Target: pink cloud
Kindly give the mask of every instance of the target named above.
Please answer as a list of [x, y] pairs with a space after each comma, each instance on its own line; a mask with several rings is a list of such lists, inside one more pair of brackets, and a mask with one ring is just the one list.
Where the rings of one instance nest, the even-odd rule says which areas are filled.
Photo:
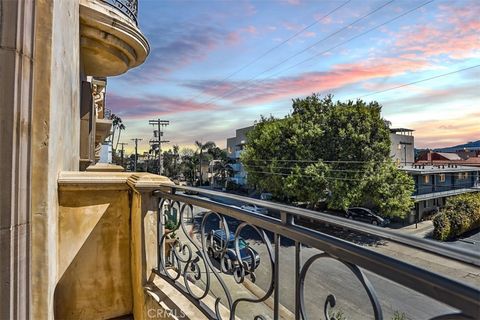
[[480, 113], [470, 113], [457, 118], [444, 120], [431, 120], [411, 123], [411, 127], [415, 129], [415, 144], [420, 147], [433, 147], [446, 146], [454, 144], [458, 144], [480, 139], [480, 129], [478, 125], [478, 120], [480, 117]]
[[316, 35], [316, 33], [311, 31], [307, 31], [303, 33], [303, 36], [308, 38], [313, 37], [317, 36]]
[[283, 24], [284, 28], [291, 31], [297, 31], [303, 28], [303, 26], [299, 24], [293, 23], [295, 22], [284, 21]]
[[301, 0], [286, 0], [284, 1], [291, 5], [297, 5], [301, 4]]
[[257, 34], [258, 32], [255, 26], [250, 25], [250, 26], [247, 27], [242, 30], [244, 31], [251, 34]]
[[400, 51], [405, 53], [416, 54], [422, 57], [427, 58], [441, 55], [445, 55], [452, 59], [462, 59], [480, 55], [480, 40], [478, 34], [478, 30], [480, 30], [480, 21], [478, 18], [478, 12], [480, 12], [480, 6], [478, 2], [462, 7], [453, 7], [443, 5], [439, 7], [440, 12], [436, 18], [436, 22], [432, 23], [427, 26], [414, 26], [406, 28], [396, 35], [396, 46]]
[[[428, 63], [425, 61], [414, 61], [397, 58], [384, 58], [382, 59], [372, 59], [362, 62], [337, 65], [327, 72], [316, 72], [306, 73], [296, 77], [286, 77], [257, 83], [252, 85], [246, 90], [242, 90], [235, 94], [233, 94], [231, 99], [238, 103], [250, 104], [265, 103], [284, 98], [289, 98], [314, 92], [323, 92], [360, 82], [367, 80], [395, 76], [427, 67]], [[241, 84], [235, 87], [243, 88]]]
[[229, 33], [228, 33], [226, 37], [226, 42], [230, 45], [235, 45], [242, 41], [239, 33], [234, 31]]
[[245, 12], [247, 16], [252, 16], [256, 14], [257, 12], [257, 10], [255, 6], [249, 1], [245, 1], [244, 4], [244, 12]]
[[316, 17], [316, 20], [321, 19], [323, 19], [319, 22], [324, 25], [329, 25], [333, 23], [334, 21], [331, 16], [329, 16], [322, 18], [322, 16], [318, 15], [318, 17]]
[[161, 115], [208, 110], [214, 110], [219, 108], [218, 105], [211, 103], [201, 103], [191, 100], [173, 98], [162, 96], [147, 95], [139, 97], [127, 97], [110, 92], [107, 96], [107, 108], [111, 109], [113, 113], [129, 119], [142, 119], [157, 115]]

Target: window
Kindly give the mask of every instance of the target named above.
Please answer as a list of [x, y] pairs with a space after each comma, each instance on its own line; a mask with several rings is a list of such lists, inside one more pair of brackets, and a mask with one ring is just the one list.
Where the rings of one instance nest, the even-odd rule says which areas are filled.
[[428, 178], [430, 178], [429, 175], [424, 175], [423, 178], [423, 182], [424, 184], [428, 184], [430, 179]]
[[462, 172], [458, 173], [458, 179], [461, 180], [468, 179], [468, 172]]
[[441, 182], [445, 182], [445, 174], [440, 174], [439, 177], [439, 181]]

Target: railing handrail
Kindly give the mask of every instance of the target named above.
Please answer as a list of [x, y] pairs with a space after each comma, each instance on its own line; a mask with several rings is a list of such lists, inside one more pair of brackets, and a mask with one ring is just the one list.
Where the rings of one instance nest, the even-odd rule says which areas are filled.
[[137, 19], [138, 15], [138, 0], [99, 0], [119, 10], [124, 14], [135, 22], [135, 25], [138, 25]]
[[200, 188], [176, 185], [174, 186], [168, 185], [167, 187], [175, 193], [177, 190], [186, 191], [190, 191], [206, 195], [220, 197], [255, 205], [269, 209], [278, 211], [301, 218], [309, 219], [362, 233], [371, 235], [400, 244], [413, 247], [428, 252], [462, 262], [478, 266], [480, 266], [480, 254], [473, 251], [438, 243], [431, 240], [408, 235], [392, 230], [387, 231], [380, 227], [346, 219], [341, 217], [334, 216], [330, 214], [301, 208], [294, 207], [283, 204], [222, 192]]
[[[480, 290], [467, 284], [412, 264], [408, 263], [340, 238], [317, 231], [294, 223], [292, 216], [310, 218], [381, 237], [409, 245], [412, 239], [401, 235], [389, 237], [387, 233], [376, 227], [364, 226], [356, 222], [344, 221], [340, 218], [334, 217], [314, 216], [317, 212], [250, 198], [203, 189], [190, 187], [165, 185], [153, 192], [153, 195], [165, 200], [196, 206], [234, 218], [256, 227], [293, 240], [299, 243], [318, 249], [337, 259], [362, 268], [427, 296], [461, 311], [466, 315], [475, 317], [480, 311]], [[258, 205], [281, 212], [281, 219], [248, 211], [238, 207], [225, 204], [206, 198], [189, 195], [176, 192], [180, 190], [197, 192], [201, 194], [213, 195]], [[443, 252], [446, 256], [450, 251], [458, 253], [463, 250], [444, 248]], [[431, 247], [427, 246], [424, 250], [431, 251]], [[475, 257], [474, 252], [469, 257]]]

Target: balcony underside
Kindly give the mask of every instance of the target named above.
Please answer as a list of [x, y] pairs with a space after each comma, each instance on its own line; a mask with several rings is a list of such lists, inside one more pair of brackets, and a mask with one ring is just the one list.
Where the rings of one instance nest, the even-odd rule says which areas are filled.
[[149, 46], [147, 40], [138, 28], [134, 21], [115, 8], [97, 0], [81, 0], [80, 5], [80, 23], [81, 53], [85, 74], [98, 77], [105, 77], [119, 75], [143, 63], [149, 52]]

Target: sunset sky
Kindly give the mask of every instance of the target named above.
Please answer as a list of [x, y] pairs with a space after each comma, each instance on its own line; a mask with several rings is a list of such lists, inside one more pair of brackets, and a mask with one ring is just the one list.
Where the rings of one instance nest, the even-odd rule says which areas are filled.
[[[480, 41], [480, 1], [400, 0], [365, 1], [361, 0], [341, 1], [271, 0], [255, 1], [241, 0], [223, 1], [139, 0], [139, 26], [151, 45], [150, 55], [143, 65], [121, 76], [108, 78], [107, 107], [123, 118], [126, 128], [121, 139], [132, 147], [131, 137], [144, 138], [139, 149], [146, 150], [153, 131], [147, 120], [157, 118], [171, 121], [164, 138], [171, 141], [164, 149], [176, 144], [183, 146], [192, 145], [195, 140], [212, 140], [223, 148], [228, 137], [234, 136], [235, 129], [251, 125], [262, 115], [285, 116], [291, 109], [291, 99], [313, 93], [332, 94], [339, 100], [355, 99], [376, 100], [383, 106], [383, 115], [395, 127], [407, 127], [415, 130], [416, 147], [440, 147], [480, 139], [480, 66]], [[377, 92], [470, 67], [475, 68], [381, 93]]]

